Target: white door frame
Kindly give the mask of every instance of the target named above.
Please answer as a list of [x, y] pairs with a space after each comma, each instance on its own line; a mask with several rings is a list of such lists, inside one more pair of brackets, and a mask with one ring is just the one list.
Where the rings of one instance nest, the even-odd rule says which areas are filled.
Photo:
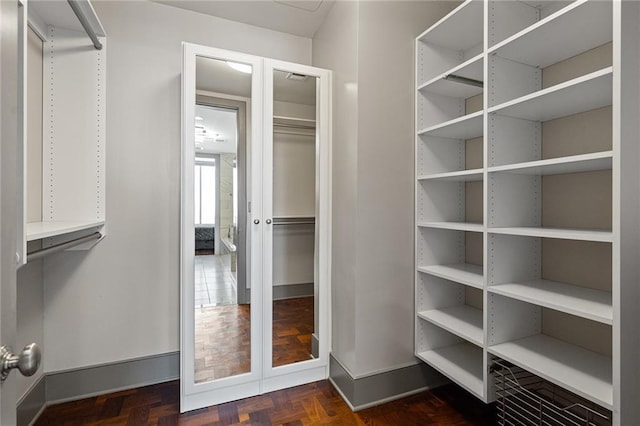
[[[326, 70], [183, 42], [182, 97], [181, 251], [181, 406], [182, 412], [327, 378], [329, 372], [330, 308], [331, 170], [331, 73]], [[194, 374], [195, 332], [194, 315], [194, 203], [193, 196], [195, 145], [194, 133], [196, 94], [196, 56], [250, 64], [252, 68], [250, 140], [247, 140], [247, 200], [252, 209], [247, 214], [247, 232], [251, 242], [247, 259], [250, 264], [247, 276], [251, 301], [251, 372], [195, 385]], [[316, 331], [319, 335], [318, 358], [276, 368], [272, 368], [272, 226], [265, 222], [273, 218], [272, 211], [273, 75], [273, 68], [319, 77], [317, 88], [316, 179], [317, 189], [315, 259], [314, 281], [318, 284], [318, 322]]]
[[[15, 350], [16, 336], [16, 299], [17, 263], [23, 260], [17, 257], [22, 253], [22, 235], [20, 223], [22, 222], [22, 182], [18, 180], [18, 172], [22, 170], [22, 165], [18, 164], [22, 158], [24, 116], [22, 110], [24, 99], [19, 99], [24, 93], [24, 73], [26, 65], [24, 55], [24, 45], [26, 33], [26, 2], [14, 0], [12, 1], [0, 1], [0, 87], [2, 95], [0, 102], [0, 345], [7, 345]], [[17, 391], [16, 378], [18, 373], [12, 373], [0, 386], [0, 424], [16, 424], [16, 411]]]

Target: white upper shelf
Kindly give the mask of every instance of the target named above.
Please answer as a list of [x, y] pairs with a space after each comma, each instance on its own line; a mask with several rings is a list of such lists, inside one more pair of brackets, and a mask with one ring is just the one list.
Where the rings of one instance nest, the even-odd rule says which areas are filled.
[[471, 139], [483, 136], [483, 111], [479, 111], [452, 120], [429, 127], [418, 132], [418, 135], [421, 135], [455, 139]]
[[434, 228], [452, 230], [460, 231], [477, 232], [483, 232], [483, 223], [463, 222], [450, 222], [442, 221], [440, 222], [418, 222], [416, 226], [423, 227]]
[[58, 236], [78, 231], [87, 230], [93, 228], [97, 228], [104, 225], [105, 221], [64, 221], [55, 222], [37, 222], [27, 223], [26, 226], [27, 241], [31, 241], [51, 237]]
[[483, 81], [483, 55], [479, 55], [465, 62], [434, 78], [418, 87], [418, 90], [438, 94], [445, 96], [459, 98], [466, 98], [483, 93], [483, 87], [480, 87], [446, 79], [446, 75], [453, 75], [479, 81]]
[[488, 112], [518, 118], [542, 122], [583, 112], [592, 110], [612, 104], [612, 66], [607, 68], [585, 75], [551, 87], [490, 108]]
[[419, 175], [416, 180], [425, 181], [432, 181], [436, 180], [461, 182], [482, 181], [483, 179], [483, 173], [482, 169], [472, 169], [460, 171], [449, 172], [427, 175]]
[[490, 292], [524, 301], [581, 317], [611, 325], [613, 321], [612, 293], [558, 282], [546, 280], [535, 280], [524, 282], [500, 284], [488, 287]]
[[[69, 5], [67, 1], [49, 1], [37, 0], [28, 2], [28, 11], [30, 24], [40, 27], [50, 25], [56, 27], [63, 28], [84, 33], [85, 31], [82, 25]], [[105, 37], [106, 33], [90, 1], [88, 0], [80, 0], [76, 2], [83, 11], [89, 22], [90, 27], [94, 29], [99, 37]]]
[[418, 312], [418, 316], [466, 340], [479, 346], [483, 346], [483, 315], [482, 310], [466, 305], [437, 309]]
[[543, 68], [586, 51], [604, 44], [612, 40], [612, 2], [592, 0], [579, 0], [492, 47], [488, 52], [521, 63]]
[[483, 267], [481, 266], [470, 264], [449, 264], [447, 265], [436, 265], [422, 266], [418, 267], [418, 271], [424, 273], [481, 289], [483, 288]]
[[498, 227], [494, 228], [488, 228], [489, 233], [537, 237], [588, 241], [601, 242], [612, 242], [613, 237], [611, 231], [579, 229], [547, 228], [539, 227]]
[[527, 175], [550, 175], [576, 173], [603, 170], [610, 170], [612, 167], [612, 151], [600, 152], [548, 159], [516, 164], [492, 167], [488, 169], [488, 173], [499, 172]]
[[420, 41], [428, 43], [456, 51], [463, 51], [482, 43], [483, 37], [483, 2], [478, 0], [467, 0], [439, 21], [418, 37]]

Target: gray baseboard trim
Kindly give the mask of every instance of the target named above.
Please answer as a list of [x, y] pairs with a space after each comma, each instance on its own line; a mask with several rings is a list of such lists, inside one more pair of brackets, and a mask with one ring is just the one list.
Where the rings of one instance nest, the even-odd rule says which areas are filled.
[[42, 375], [38, 380], [25, 394], [17, 404], [16, 411], [17, 425], [30, 425], [35, 421], [46, 407], [46, 376]]
[[275, 285], [273, 287], [273, 300], [280, 300], [301, 297], [314, 296], [314, 283], [303, 283], [301, 284]]
[[178, 351], [163, 354], [71, 370], [44, 374], [36, 385], [31, 388], [23, 398], [17, 408], [18, 418], [18, 425], [28, 425], [34, 422], [45, 407], [52, 404], [82, 399], [117, 391], [135, 388], [179, 379], [180, 371], [180, 355]]
[[417, 393], [449, 383], [448, 379], [432, 368], [425, 364], [421, 363], [360, 378], [353, 378], [334, 356], [330, 354], [330, 380], [353, 411], [357, 411]]

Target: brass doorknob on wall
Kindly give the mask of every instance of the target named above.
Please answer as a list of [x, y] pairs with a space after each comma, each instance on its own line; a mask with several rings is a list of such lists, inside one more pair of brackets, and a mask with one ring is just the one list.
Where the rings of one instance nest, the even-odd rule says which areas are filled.
[[14, 355], [11, 348], [7, 346], [2, 346], [0, 349], [0, 378], [3, 382], [7, 377], [11, 370], [16, 368], [25, 376], [31, 376], [37, 372], [41, 361], [41, 351], [39, 347], [36, 343], [31, 343], [24, 347], [20, 354]]
[[257, 224], [256, 225], [260, 223], [259, 219], [255, 219], [253, 222], [255, 223], [253, 224]]
[[271, 219], [267, 219], [266, 222], [266, 224], [271, 224], [272, 223]]

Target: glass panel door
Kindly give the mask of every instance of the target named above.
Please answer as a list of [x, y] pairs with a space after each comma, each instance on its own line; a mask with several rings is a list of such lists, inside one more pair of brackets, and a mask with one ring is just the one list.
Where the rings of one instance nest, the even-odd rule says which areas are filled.
[[[260, 175], [249, 171], [260, 167], [261, 124], [260, 115], [262, 68], [262, 58], [195, 45], [185, 45], [183, 79], [183, 165], [182, 208], [182, 372], [181, 410], [185, 411], [257, 394], [261, 391], [260, 329], [261, 299], [260, 285], [252, 285], [251, 278], [260, 281], [260, 227], [249, 226], [248, 201]], [[260, 210], [259, 198], [252, 203]], [[251, 149], [259, 156], [248, 156]]]
[[328, 182], [324, 173], [328, 172], [328, 166], [323, 161], [328, 158], [329, 137], [328, 130], [328, 98], [329, 76], [325, 70], [277, 61], [265, 61], [265, 119], [264, 174], [264, 211], [265, 221], [264, 260], [265, 330], [265, 388], [270, 389], [282, 384], [294, 385], [326, 377], [326, 334], [328, 281], [322, 255], [326, 242], [322, 237], [328, 223]]

